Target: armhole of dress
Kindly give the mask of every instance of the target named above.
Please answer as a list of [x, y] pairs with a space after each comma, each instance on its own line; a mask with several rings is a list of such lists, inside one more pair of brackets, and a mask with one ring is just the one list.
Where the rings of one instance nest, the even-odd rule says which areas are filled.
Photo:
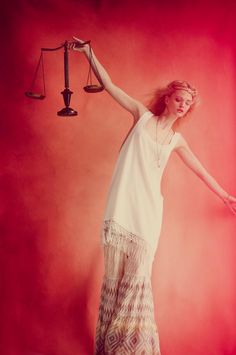
[[150, 117], [154, 115], [150, 110], [145, 111], [142, 115], [141, 115], [137, 121], [137, 124], [135, 125], [140, 125], [142, 121], [143, 122], [144, 121], [146, 117]]
[[123, 147], [130, 136], [134, 133], [137, 128], [138, 130], [138, 127], [144, 123], [145, 123], [145, 119], [152, 116], [154, 114], [150, 111], [148, 110], [144, 112], [139, 118], [136, 123], [130, 130], [124, 140], [119, 150], [119, 154], [120, 153]]
[[136, 129], [139, 129], [140, 126], [142, 128], [150, 117], [154, 115], [150, 110], [146, 111], [139, 117], [139, 118], [137, 122], [134, 127], [134, 131]]

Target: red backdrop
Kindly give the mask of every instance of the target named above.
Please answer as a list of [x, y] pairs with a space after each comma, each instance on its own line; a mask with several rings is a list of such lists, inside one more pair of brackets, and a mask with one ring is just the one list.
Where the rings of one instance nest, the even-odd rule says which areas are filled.
[[[93, 341], [103, 269], [102, 252], [99, 241], [100, 228], [109, 184], [119, 148], [132, 123], [132, 118], [104, 92], [99, 94], [86, 94], [82, 88], [86, 81], [88, 64], [80, 53], [70, 53], [70, 86], [73, 91], [71, 106], [80, 112], [76, 118], [59, 118], [55, 113], [63, 107], [61, 93], [63, 86], [63, 52], [45, 53], [45, 63], [47, 98], [43, 101], [34, 101], [24, 97], [24, 92], [29, 86], [35, 70], [41, 47], [55, 47], [73, 35], [92, 40], [93, 48], [115, 82], [131, 95], [146, 103], [156, 87], [174, 79], [188, 80], [199, 89], [202, 101], [188, 121], [179, 129], [205, 167], [229, 193], [236, 195], [235, 179], [236, 175], [235, 72], [236, 57], [234, 17], [236, 6], [225, 1], [220, 3], [180, 1], [174, 4], [169, 1], [122, 1], [118, 2], [106, 1], [18, 1], [6, 3], [3, 9], [2, 31], [3, 35], [1, 61], [2, 70], [1, 105], [1, 232], [0, 247], [1, 279], [1, 325], [0, 354], [8, 355], [88, 355], [93, 353]], [[235, 218], [218, 198], [173, 154], [165, 173], [162, 186], [165, 197], [163, 226], [153, 272], [153, 285], [157, 319], [163, 355], [236, 355], [236, 290], [235, 283], [236, 263]]]

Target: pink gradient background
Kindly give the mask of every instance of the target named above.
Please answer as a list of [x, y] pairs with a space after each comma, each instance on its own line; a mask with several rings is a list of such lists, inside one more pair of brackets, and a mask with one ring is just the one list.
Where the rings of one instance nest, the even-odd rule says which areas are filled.
[[[70, 53], [70, 87], [73, 92], [71, 106], [79, 111], [79, 116], [71, 119], [59, 118], [55, 113], [63, 107], [60, 92], [63, 88], [63, 52], [45, 53], [47, 97], [43, 102], [30, 100], [24, 97], [24, 91], [28, 88], [35, 70], [41, 47], [54, 47], [74, 35], [91, 40], [96, 54], [109, 72], [114, 82], [137, 99], [147, 102], [156, 87], [174, 79], [188, 80], [199, 89], [202, 102], [188, 121], [179, 129], [205, 167], [229, 193], [236, 195], [236, 131], [235, 78], [236, 52], [234, 23], [236, 8], [233, 2], [147, 1], [61, 1], [19, 1], [6, 3], [3, 8], [1, 65], [2, 71], [1, 102], [1, 191], [0, 288], [1, 309], [0, 355], [89, 355], [93, 353], [93, 341], [103, 269], [103, 261], [99, 238], [100, 229], [109, 183], [120, 145], [132, 124], [132, 117], [105, 93], [90, 95], [83, 91], [88, 68], [85, 58], [80, 53]], [[161, 343], [162, 355], [236, 355], [236, 219], [216, 196], [173, 154], [165, 173], [162, 186], [165, 202], [163, 226], [153, 272], [153, 284], [157, 320]]]

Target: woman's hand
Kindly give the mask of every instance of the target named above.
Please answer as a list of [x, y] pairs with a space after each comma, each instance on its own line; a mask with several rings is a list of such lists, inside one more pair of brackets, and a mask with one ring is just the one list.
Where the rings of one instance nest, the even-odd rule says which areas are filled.
[[84, 41], [78, 38], [73, 36], [73, 40], [75, 41], [69, 43], [68, 47], [73, 50], [81, 52], [86, 54], [87, 53], [89, 52], [89, 41]]
[[230, 195], [229, 195], [224, 199], [223, 200], [226, 205], [231, 211], [235, 216], [236, 214], [236, 198]]

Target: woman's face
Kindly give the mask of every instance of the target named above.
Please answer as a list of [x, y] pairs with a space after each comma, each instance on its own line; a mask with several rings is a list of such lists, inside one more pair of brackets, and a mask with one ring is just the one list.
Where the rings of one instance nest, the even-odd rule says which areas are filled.
[[184, 90], [177, 90], [170, 96], [166, 96], [165, 100], [167, 112], [171, 115], [178, 116], [176, 117], [181, 117], [185, 115], [187, 113], [193, 102], [193, 100], [192, 95], [188, 92]]

